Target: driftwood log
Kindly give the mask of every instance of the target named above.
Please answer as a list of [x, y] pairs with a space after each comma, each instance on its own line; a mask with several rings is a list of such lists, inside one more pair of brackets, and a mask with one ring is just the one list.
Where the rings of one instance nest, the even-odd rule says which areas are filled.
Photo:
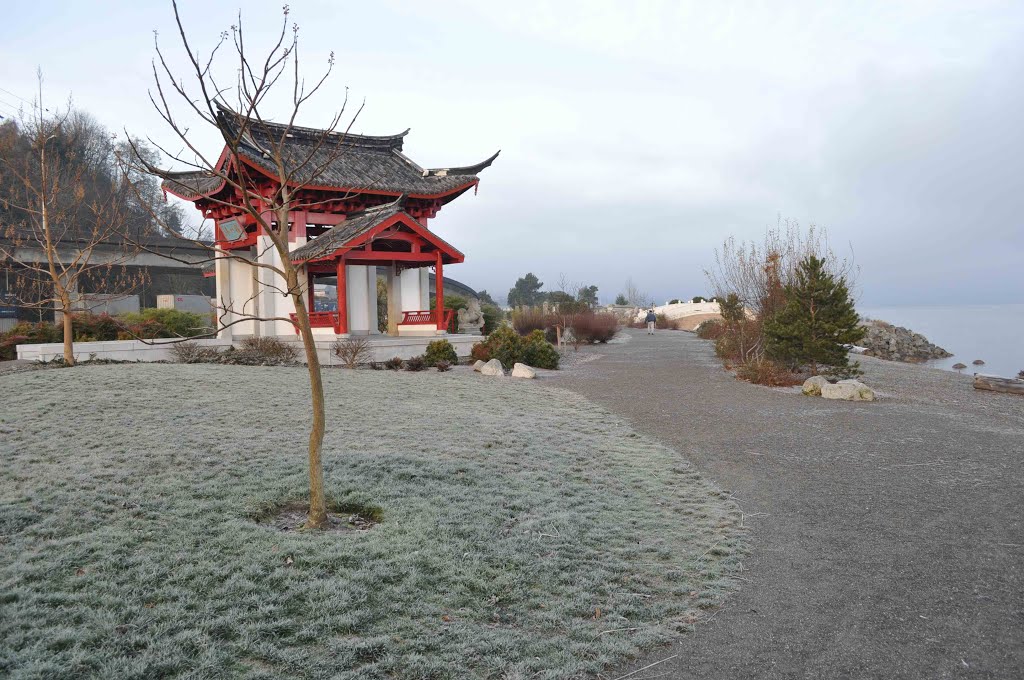
[[974, 375], [974, 389], [986, 390], [1004, 393], [1016, 394], [1024, 396], [1024, 380], [981, 375]]

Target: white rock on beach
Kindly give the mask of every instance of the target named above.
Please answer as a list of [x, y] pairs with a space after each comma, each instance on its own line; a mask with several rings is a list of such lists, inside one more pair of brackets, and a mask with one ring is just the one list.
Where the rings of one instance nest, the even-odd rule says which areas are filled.
[[487, 376], [503, 376], [505, 375], [503, 367], [500, 361], [496, 359], [491, 359], [483, 365], [480, 369], [481, 374]]
[[473, 370], [477, 372], [480, 372], [483, 367], [484, 365], [485, 367], [485, 362], [481, 360], [477, 360], [474, 364], [473, 366]]
[[827, 399], [832, 399], [856, 401], [875, 401], [875, 395], [872, 389], [863, 383], [857, 380], [850, 379], [846, 380], [842, 380], [835, 384], [826, 384], [821, 387], [821, 396]]
[[511, 374], [512, 377], [531, 379], [535, 379], [537, 375], [535, 370], [531, 367], [525, 364], [516, 362], [514, 365]]
[[804, 381], [802, 388], [802, 394], [809, 396], [822, 396], [822, 387], [829, 384], [828, 380], [822, 376], [814, 376]]

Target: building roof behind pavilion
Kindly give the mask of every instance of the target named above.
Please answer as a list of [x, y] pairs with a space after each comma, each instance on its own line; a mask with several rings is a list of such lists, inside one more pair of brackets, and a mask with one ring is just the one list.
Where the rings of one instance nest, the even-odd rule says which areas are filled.
[[[393, 194], [407, 194], [413, 197], [440, 197], [465, 190], [479, 181], [478, 173], [492, 164], [500, 152], [474, 165], [458, 167], [423, 169], [402, 153], [404, 139], [410, 130], [387, 136], [356, 135], [342, 131], [330, 134], [325, 141], [323, 130], [252, 120], [247, 125], [244, 117], [223, 106], [219, 106], [218, 119], [233, 135], [245, 129], [240, 150], [242, 157], [274, 178], [277, 170], [268, 151], [272, 146], [271, 141], [287, 135], [285, 162], [296, 169], [295, 181], [311, 188], [342, 189], [357, 192]], [[198, 172], [169, 173], [163, 184], [164, 188], [186, 199], [194, 199], [218, 191], [223, 184], [214, 174]]]

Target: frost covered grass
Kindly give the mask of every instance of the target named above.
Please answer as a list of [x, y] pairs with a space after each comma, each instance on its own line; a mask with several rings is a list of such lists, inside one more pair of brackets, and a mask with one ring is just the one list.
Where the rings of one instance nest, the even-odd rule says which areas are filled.
[[398, 373], [367, 371], [325, 371], [328, 423], [324, 452], [326, 484], [335, 501], [382, 507], [382, 523], [367, 532], [285, 534], [250, 520], [268, 506], [303, 498], [306, 487], [307, 393], [305, 369], [206, 365], [113, 365], [26, 372], [0, 379], [0, 676], [341, 678], [564, 678], [588, 675], [684, 631], [732, 589], [743, 546], [739, 510], [674, 452], [634, 432], [622, 421], [572, 393], [528, 381], [486, 380], [465, 372]]

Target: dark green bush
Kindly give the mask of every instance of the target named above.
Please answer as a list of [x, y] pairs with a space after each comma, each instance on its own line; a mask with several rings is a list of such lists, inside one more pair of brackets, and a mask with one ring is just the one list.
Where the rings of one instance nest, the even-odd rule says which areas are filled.
[[488, 335], [498, 328], [504, 317], [504, 313], [498, 306], [491, 304], [481, 304], [481, 310], [484, 320], [484, 324], [482, 328], [482, 334]]
[[514, 363], [521, 360], [522, 350], [522, 338], [516, 331], [507, 326], [503, 326], [490, 335], [485, 342], [491, 358], [498, 359], [506, 369], [511, 369]]
[[74, 342], [110, 341], [117, 340], [124, 329], [124, 323], [108, 314], [77, 313], [73, 315], [72, 322]]
[[20, 322], [0, 335], [0, 360], [12, 360], [16, 358], [16, 345], [23, 344], [57, 343], [63, 341], [63, 328], [48, 322], [40, 323]]
[[545, 338], [543, 329], [535, 329], [524, 338], [509, 326], [503, 326], [487, 337], [485, 341], [474, 346], [472, 354], [474, 359], [487, 360], [494, 358], [499, 360], [505, 369], [511, 369], [515, 363], [520, 362], [538, 368], [556, 369], [558, 365], [559, 353]]
[[546, 339], [543, 331], [535, 330], [527, 336], [522, 344], [522, 352], [520, 361], [532, 367], [546, 369], [557, 369], [560, 357], [558, 351]]
[[135, 333], [136, 337], [151, 338], [192, 337], [212, 332], [212, 319], [207, 315], [198, 314], [171, 309], [154, 309], [150, 308], [134, 313], [119, 315], [116, 320], [134, 332], [137, 328], [143, 332]]
[[456, 351], [449, 341], [445, 339], [431, 341], [427, 346], [423, 358], [426, 366], [433, 367], [442, 361], [446, 362], [450, 365], [458, 362], [458, 357]]

